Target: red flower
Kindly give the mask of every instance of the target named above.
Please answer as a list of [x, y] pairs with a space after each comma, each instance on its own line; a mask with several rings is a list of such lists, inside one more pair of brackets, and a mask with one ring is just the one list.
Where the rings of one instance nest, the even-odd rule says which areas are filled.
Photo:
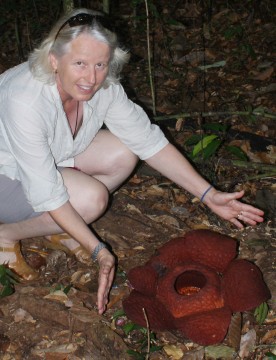
[[194, 230], [181, 237], [173, 239], [161, 247], [153, 257], [143, 266], [139, 266], [130, 270], [128, 277], [130, 283], [134, 289], [123, 302], [124, 309], [129, 319], [142, 326], [147, 326], [143, 310], [145, 310], [151, 330], [178, 330], [186, 337], [202, 345], [208, 345], [221, 342], [226, 335], [230, 322], [232, 312], [249, 310], [255, 308], [270, 297], [270, 293], [257, 266], [246, 260], [234, 259], [237, 255], [237, 241], [230, 237], [208, 230]]

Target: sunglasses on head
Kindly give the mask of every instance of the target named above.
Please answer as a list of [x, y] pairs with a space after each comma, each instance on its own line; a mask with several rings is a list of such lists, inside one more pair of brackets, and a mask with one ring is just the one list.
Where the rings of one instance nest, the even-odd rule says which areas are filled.
[[71, 27], [79, 26], [84, 25], [90, 25], [92, 24], [94, 20], [104, 27], [105, 28], [112, 31], [110, 27], [110, 21], [105, 17], [101, 15], [95, 15], [84, 13], [80, 13], [78, 14], [73, 16], [64, 22], [60, 28], [59, 29], [55, 37], [54, 41], [56, 41], [56, 40], [59, 35], [61, 31], [67, 24]]

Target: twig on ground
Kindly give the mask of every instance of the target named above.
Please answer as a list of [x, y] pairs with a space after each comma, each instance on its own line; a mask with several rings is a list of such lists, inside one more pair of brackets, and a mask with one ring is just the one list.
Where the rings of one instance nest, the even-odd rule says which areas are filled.
[[147, 350], [145, 360], [148, 360], [149, 359], [150, 349], [150, 331], [148, 318], [146, 313], [145, 308], [142, 308], [142, 309], [146, 323], [147, 327]]

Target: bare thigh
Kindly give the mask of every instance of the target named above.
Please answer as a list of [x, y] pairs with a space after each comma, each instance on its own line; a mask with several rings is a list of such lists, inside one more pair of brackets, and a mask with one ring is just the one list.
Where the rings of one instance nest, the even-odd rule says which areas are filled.
[[138, 161], [138, 157], [134, 154], [115, 136], [107, 130], [100, 130], [86, 150], [75, 157], [75, 166], [83, 172], [92, 176], [100, 181], [111, 191], [115, 190], [120, 185], [124, 182], [132, 172]]

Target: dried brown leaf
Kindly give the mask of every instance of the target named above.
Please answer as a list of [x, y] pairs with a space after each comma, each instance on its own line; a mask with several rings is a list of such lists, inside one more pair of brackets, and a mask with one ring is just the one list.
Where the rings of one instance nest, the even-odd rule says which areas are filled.
[[262, 337], [261, 341], [262, 343], [271, 344], [276, 344], [276, 329], [272, 329], [274, 330], [270, 330]]
[[271, 67], [269, 67], [265, 70], [259, 73], [255, 76], [254, 77], [253, 79], [255, 80], [264, 81], [269, 79], [272, 75], [274, 71], [274, 69], [271, 65]]
[[227, 338], [229, 345], [237, 351], [238, 351], [239, 347], [240, 347], [241, 333], [241, 329], [242, 325], [241, 324], [242, 320], [241, 313], [236, 313], [232, 316], [230, 325], [228, 331]]

